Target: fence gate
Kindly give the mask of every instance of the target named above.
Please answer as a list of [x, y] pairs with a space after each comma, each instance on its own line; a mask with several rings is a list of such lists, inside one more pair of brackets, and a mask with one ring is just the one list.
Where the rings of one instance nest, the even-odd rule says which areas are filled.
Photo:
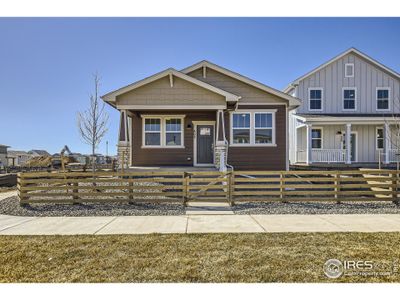
[[185, 201], [216, 201], [214, 202], [223, 201], [229, 201], [230, 197], [230, 187], [229, 182], [231, 177], [231, 173], [219, 172], [191, 172], [184, 175], [185, 180], [184, 184], [185, 188]]

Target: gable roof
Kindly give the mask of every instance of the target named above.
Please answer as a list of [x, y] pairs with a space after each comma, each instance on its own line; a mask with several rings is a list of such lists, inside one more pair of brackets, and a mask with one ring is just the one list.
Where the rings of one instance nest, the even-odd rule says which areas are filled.
[[41, 150], [33, 149], [29, 151], [28, 150], [28, 154], [37, 154], [43, 156], [50, 156], [50, 154], [45, 150]]
[[288, 85], [284, 90], [285, 93], [290, 91], [293, 86], [297, 84], [302, 80], [319, 71], [327, 66], [333, 62], [334, 62], [351, 53], [357, 54], [358, 55], [377, 67], [382, 69], [389, 74], [395, 77], [400, 79], [400, 74], [384, 65], [367, 55], [363, 53], [357, 49], [353, 47], [352, 47], [338, 55], [314, 69], [302, 76], [298, 78]]
[[286, 100], [289, 102], [289, 106], [298, 106], [301, 104], [301, 100], [291, 96], [283, 92], [273, 88], [251, 79], [238, 73], [232, 71], [217, 65], [206, 60], [204, 60], [197, 63], [180, 71], [186, 74], [196, 70], [200, 68], [205, 67], [209, 68], [233, 78], [243, 82], [247, 84]]
[[117, 96], [125, 93], [140, 87], [157, 80], [169, 75], [175, 76], [189, 82], [208, 90], [221, 95], [225, 97], [227, 101], [238, 101], [241, 97], [233, 94], [211, 85], [192, 77], [187, 75], [172, 68], [169, 68], [161, 72], [155, 74], [142, 80], [135, 82], [119, 89], [113, 91], [100, 97], [105, 101], [111, 103], [115, 102]]

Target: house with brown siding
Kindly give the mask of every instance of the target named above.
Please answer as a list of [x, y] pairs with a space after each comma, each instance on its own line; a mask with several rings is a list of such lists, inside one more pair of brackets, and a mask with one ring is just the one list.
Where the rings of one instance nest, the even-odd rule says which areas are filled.
[[207, 61], [202, 61], [179, 71], [171, 68], [102, 96], [103, 100], [120, 111], [118, 154], [120, 162], [128, 166], [142, 167], [155, 166], [178, 166], [215, 167], [224, 171], [228, 165], [240, 170], [288, 170], [288, 113], [300, 105], [300, 101], [294, 97]]

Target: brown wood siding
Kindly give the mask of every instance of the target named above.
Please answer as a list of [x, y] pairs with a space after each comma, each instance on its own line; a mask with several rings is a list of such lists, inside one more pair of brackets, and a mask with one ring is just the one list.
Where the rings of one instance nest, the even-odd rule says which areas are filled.
[[[278, 109], [275, 116], [276, 126], [276, 147], [264, 147], [260, 146], [256, 147], [229, 147], [228, 154], [228, 164], [233, 165], [235, 170], [286, 170], [286, 112], [286, 107], [283, 105], [269, 105], [263, 106], [259, 105], [255, 106], [244, 105], [240, 105], [239, 109]], [[226, 135], [229, 142], [230, 142], [230, 120], [229, 113], [225, 113]]]
[[[151, 111], [133, 112], [134, 116], [132, 119], [132, 147], [133, 151], [132, 160], [132, 165], [137, 166], [193, 166], [193, 121], [216, 121], [216, 111], [172, 111], [174, 112], [156, 111]], [[142, 121], [141, 114], [146, 115], [185, 115], [184, 122], [184, 144], [185, 148], [155, 148], [157, 149], [142, 148]], [[191, 126], [190, 130], [188, 127], [189, 123]]]
[[235, 79], [210, 68], [207, 68], [206, 78], [203, 77], [203, 73], [202, 68], [196, 70], [188, 74], [188, 75], [222, 89], [236, 95], [241, 96], [239, 103], [270, 103], [275, 104], [286, 103], [287, 101], [281, 98], [262, 90], [248, 84], [242, 81]]

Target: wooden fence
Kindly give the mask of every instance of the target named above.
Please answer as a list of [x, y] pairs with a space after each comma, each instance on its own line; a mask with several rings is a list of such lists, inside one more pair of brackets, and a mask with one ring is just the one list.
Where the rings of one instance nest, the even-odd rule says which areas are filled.
[[399, 186], [399, 172], [391, 170], [366, 170], [358, 171], [351, 170], [347, 171], [241, 171], [223, 173], [219, 172], [73, 172], [49, 172], [19, 173], [17, 181], [18, 193], [21, 204], [32, 203], [69, 203], [92, 202], [178, 202], [185, 203], [189, 201], [227, 201], [233, 204], [237, 202], [260, 201], [397, 201]]

